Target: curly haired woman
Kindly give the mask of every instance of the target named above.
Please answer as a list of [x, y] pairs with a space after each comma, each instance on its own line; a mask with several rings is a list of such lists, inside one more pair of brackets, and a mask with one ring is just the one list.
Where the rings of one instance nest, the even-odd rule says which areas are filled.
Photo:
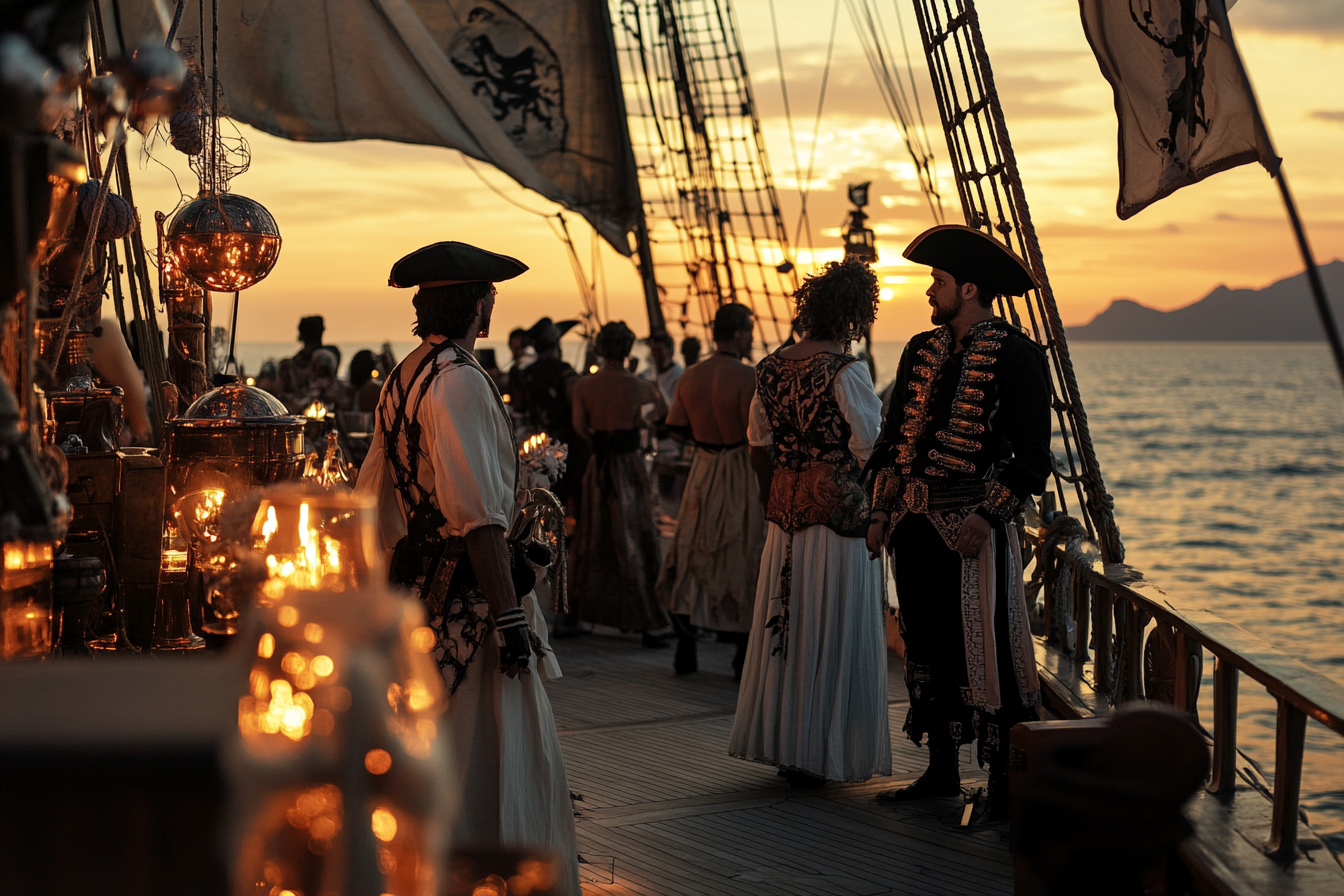
[[670, 624], [653, 594], [660, 567], [660, 550], [652, 509], [652, 485], [641, 447], [642, 407], [653, 403], [657, 419], [668, 412], [658, 387], [628, 372], [626, 365], [636, 335], [621, 321], [604, 324], [593, 346], [602, 363], [598, 371], [575, 382], [573, 397], [573, 426], [578, 433], [589, 440], [592, 454], [583, 473], [577, 527], [572, 546], [574, 569], [571, 591], [580, 621], [614, 626], [624, 631], [643, 631], [645, 646], [667, 646], [667, 642], [650, 634]]
[[797, 328], [804, 338], [763, 359], [757, 366], [757, 390], [752, 402], [748, 436], [766, 504], [767, 536], [760, 569], [754, 617], [729, 751], [732, 756], [777, 765], [795, 787], [819, 787], [826, 781], [862, 781], [891, 771], [886, 689], [886, 655], [881, 561], [871, 559], [864, 540], [870, 508], [859, 475], [879, 433], [882, 410], [867, 368], [849, 353], [849, 346], [875, 319], [879, 286], [872, 270], [858, 261], [828, 263], [821, 274], [807, 279], [797, 292]]

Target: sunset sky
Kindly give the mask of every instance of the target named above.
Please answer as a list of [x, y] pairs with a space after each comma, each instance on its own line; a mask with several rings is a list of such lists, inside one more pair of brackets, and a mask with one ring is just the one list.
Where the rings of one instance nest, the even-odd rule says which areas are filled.
[[[1301, 268], [1275, 187], [1262, 167], [1245, 166], [1189, 187], [1124, 223], [1116, 219], [1116, 126], [1110, 90], [1090, 53], [1073, 0], [983, 0], [979, 13], [1032, 212], [1065, 324], [1083, 324], [1119, 296], [1164, 309], [1189, 304], [1217, 285], [1262, 286]], [[300, 315], [325, 314], [329, 339], [348, 344], [409, 339], [410, 294], [384, 286], [393, 260], [436, 239], [462, 239], [521, 258], [532, 271], [502, 288], [495, 320], [496, 336], [543, 315], [573, 317], [581, 305], [567, 255], [544, 219], [511, 205], [482, 183], [482, 176], [520, 204], [547, 213], [557, 208], [477, 162], [475, 173], [454, 150], [365, 141], [336, 144], [297, 144], [244, 128], [252, 150], [252, 167], [231, 188], [266, 204], [280, 225], [285, 244], [272, 277], [242, 295], [238, 338], [247, 341], [288, 339]], [[1296, 194], [1320, 263], [1344, 253], [1344, 0], [1241, 0], [1230, 15], [1276, 147]], [[836, 51], [817, 150], [811, 207], [817, 246], [837, 247], [846, 183], [873, 180], [869, 211], [879, 239], [879, 272], [893, 293], [880, 309], [876, 338], [899, 341], [928, 326], [924, 273], [899, 259], [904, 243], [932, 222], [895, 127], [887, 117], [842, 3]], [[737, 0], [736, 10], [788, 229], [796, 225], [799, 180], [790, 151], [767, 0]], [[831, 3], [776, 0], [785, 73], [804, 170], [831, 20]], [[152, 225], [154, 209], [171, 209], [179, 194], [169, 167], [189, 194], [196, 188], [182, 155], [161, 146], [151, 160], [139, 159], [135, 190], [143, 219]], [[611, 316], [626, 318], [641, 335], [647, 330], [637, 277], [630, 262], [604, 247], [602, 262]], [[936, 129], [932, 135], [945, 196], [954, 196], [944, 140]], [[918, 46], [912, 46], [925, 114], [936, 114]], [[574, 217], [575, 235], [586, 260], [592, 230]], [[913, 10], [901, 5], [907, 32], [916, 38]], [[894, 38], [895, 11], [889, 2], [882, 9]]]

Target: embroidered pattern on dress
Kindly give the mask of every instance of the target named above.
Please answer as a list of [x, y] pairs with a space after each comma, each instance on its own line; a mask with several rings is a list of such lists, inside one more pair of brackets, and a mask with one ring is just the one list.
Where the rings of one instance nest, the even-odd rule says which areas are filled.
[[780, 656], [782, 661], [787, 661], [792, 575], [792, 562], [793, 534], [788, 532], [785, 558], [779, 577], [779, 595], [771, 601], [772, 606], [778, 602], [778, 609], [767, 619], [766, 626], [770, 631], [772, 640], [770, 656]]
[[834, 394], [835, 379], [844, 368], [856, 360], [852, 355], [821, 353], [806, 359], [792, 360], [770, 354], [756, 366], [757, 393], [767, 417], [777, 453], [765, 518], [788, 533], [785, 557], [766, 624], [772, 637], [771, 655], [787, 661], [788, 653], [792, 567], [793, 532], [814, 525], [825, 525], [843, 536], [865, 526], [869, 511], [868, 497], [859, 481], [860, 465], [848, 447], [852, 432]]
[[450, 601], [443, 614], [431, 617], [430, 627], [435, 635], [436, 642], [433, 655], [440, 670], [449, 684], [449, 694], [453, 694], [465, 678], [468, 668], [485, 639], [491, 636], [492, 627], [488, 602], [479, 588], [472, 588]]

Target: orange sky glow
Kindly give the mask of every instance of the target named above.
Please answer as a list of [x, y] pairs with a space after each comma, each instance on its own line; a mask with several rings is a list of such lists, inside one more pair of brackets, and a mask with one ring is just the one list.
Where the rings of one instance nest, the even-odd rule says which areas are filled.
[[[1218, 284], [1259, 287], [1302, 268], [1275, 187], [1262, 167], [1244, 166], [1178, 192], [1125, 223], [1116, 219], [1116, 127], [1111, 94], [1087, 46], [1074, 0], [982, 0], [980, 16], [1028, 198], [1065, 325], [1085, 323], [1119, 296], [1164, 309], [1189, 304]], [[243, 127], [252, 151], [252, 166], [230, 189], [265, 203], [278, 221], [285, 242], [274, 274], [241, 296], [239, 340], [287, 341], [301, 315], [324, 314], [328, 339], [351, 345], [410, 340], [410, 292], [386, 288], [387, 271], [398, 257], [428, 242], [455, 238], [522, 258], [532, 271], [501, 287], [494, 336], [543, 316], [577, 317], [581, 299], [566, 251], [541, 213], [554, 214], [558, 207], [452, 150], [366, 141], [335, 144], [296, 144]], [[1344, 255], [1344, 66], [1344, 5], [1306, 0], [1242, 0], [1232, 11], [1233, 27], [1320, 263]], [[873, 180], [870, 208], [880, 255], [877, 271], [891, 295], [880, 307], [876, 338], [897, 341], [928, 327], [925, 269], [907, 265], [899, 255], [908, 240], [933, 222], [896, 129], [887, 117], [843, 6], [811, 189], [814, 251], [797, 250], [799, 267], [837, 258], [846, 183]], [[832, 4], [775, 0], [784, 64], [801, 162], [794, 164], [783, 107], [767, 0], [738, 0], [737, 16], [788, 231], [797, 226], [799, 167], [806, 170]], [[154, 209], [171, 210], [181, 191], [194, 195], [196, 183], [180, 153], [160, 144], [148, 159], [136, 146], [135, 192], [151, 246]], [[605, 316], [627, 320], [642, 336], [647, 330], [638, 279], [630, 261], [601, 245], [597, 277]], [[929, 124], [944, 196], [956, 196], [921, 54], [914, 69]], [[591, 229], [574, 215], [571, 224], [585, 265], [592, 269]], [[916, 37], [913, 12], [906, 3], [900, 7], [909, 36]], [[896, 11], [884, 6], [894, 36]]]

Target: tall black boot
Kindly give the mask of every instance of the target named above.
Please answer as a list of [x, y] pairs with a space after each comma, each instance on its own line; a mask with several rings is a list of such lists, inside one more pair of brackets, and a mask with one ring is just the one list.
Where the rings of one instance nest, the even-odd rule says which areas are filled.
[[674, 670], [677, 675], [686, 675], [698, 672], [697, 645], [694, 627], [690, 624], [690, 617], [685, 614], [672, 614], [673, 625], [677, 638], [676, 649], [674, 657]]
[[939, 797], [961, 796], [959, 769], [959, 749], [949, 736], [937, 737], [930, 735], [928, 746], [929, 754], [929, 764], [925, 772], [914, 782], [906, 787], [883, 792], [877, 796], [878, 802], [906, 802]]
[[1010, 812], [1009, 791], [1009, 751], [1007, 743], [994, 750], [989, 762], [986, 813], [987, 821], [996, 822], [1008, 820]]

